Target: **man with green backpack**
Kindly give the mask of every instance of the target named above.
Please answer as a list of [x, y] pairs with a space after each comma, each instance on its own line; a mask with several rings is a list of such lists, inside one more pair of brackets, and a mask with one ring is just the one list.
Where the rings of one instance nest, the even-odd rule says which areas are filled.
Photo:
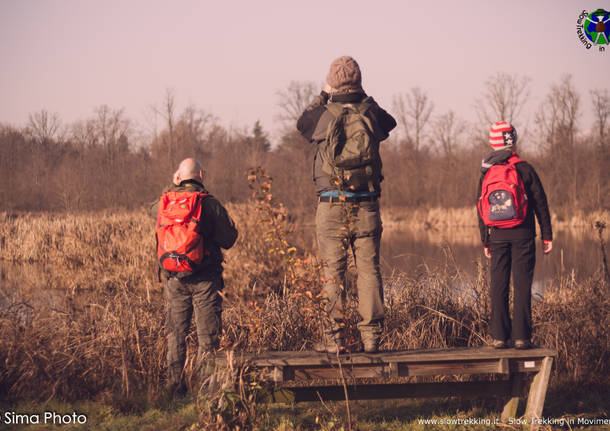
[[396, 121], [371, 98], [365, 94], [361, 84], [361, 71], [356, 61], [352, 57], [344, 56], [332, 61], [325, 88], [306, 109], [298, 120], [297, 128], [304, 137], [317, 145], [313, 166], [313, 177], [318, 197], [318, 205], [316, 215], [316, 227], [319, 252], [324, 265], [326, 310], [331, 320], [331, 324], [324, 334], [323, 340], [314, 346], [315, 350], [333, 353], [345, 349], [342, 329], [344, 325], [345, 276], [348, 250], [352, 250], [357, 270], [358, 311], [362, 319], [358, 324], [365, 352], [377, 352], [384, 319], [383, 292], [379, 259], [379, 251], [382, 228], [379, 210], [380, 185], [383, 179], [379, 145], [396, 125]]

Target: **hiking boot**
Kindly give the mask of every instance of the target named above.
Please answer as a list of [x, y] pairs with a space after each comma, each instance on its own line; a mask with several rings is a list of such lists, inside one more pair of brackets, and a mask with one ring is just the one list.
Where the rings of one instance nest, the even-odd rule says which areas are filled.
[[522, 350], [529, 349], [534, 347], [530, 340], [518, 339], [516, 339], [514, 343], [515, 350], [516, 349], [518, 349]]
[[363, 339], [364, 352], [369, 353], [374, 353], [378, 352], [379, 348], [379, 341], [376, 337], [375, 339]]
[[313, 349], [317, 352], [324, 352], [334, 354], [344, 352], [345, 348], [342, 339], [337, 340], [321, 341], [313, 344]]
[[504, 349], [508, 347], [506, 341], [493, 339], [492, 344], [491, 344], [493, 348], [498, 349]]
[[314, 343], [313, 349], [318, 352], [324, 352], [334, 354], [344, 352], [345, 348], [343, 340], [339, 332], [334, 333], [324, 333], [322, 341]]

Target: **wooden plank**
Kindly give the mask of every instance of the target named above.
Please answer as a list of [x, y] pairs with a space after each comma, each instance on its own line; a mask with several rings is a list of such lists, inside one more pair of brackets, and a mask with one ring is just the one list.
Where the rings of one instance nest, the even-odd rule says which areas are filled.
[[436, 361], [432, 362], [406, 363], [398, 363], [398, 372], [399, 376], [420, 376], [443, 375], [456, 375], [471, 374], [494, 373], [498, 372], [498, 359], [488, 359], [486, 360], [443, 361], [445, 362]]
[[[264, 352], [258, 355], [250, 354], [243, 354], [240, 360], [247, 360], [256, 366], [274, 366], [293, 365], [291, 366], [337, 364], [339, 360], [344, 364], [367, 364], [400, 362], [404, 363], [415, 362], [424, 362], [460, 360], [495, 359], [507, 358], [512, 359], [531, 359], [557, 356], [556, 352], [548, 349], [531, 349], [527, 350], [507, 349], [500, 350], [487, 347], [467, 348], [399, 351], [372, 353], [355, 353], [336, 355], [307, 351], [295, 352]], [[219, 359], [223, 361], [223, 355], [219, 354]]]
[[[314, 379], [334, 379], [341, 378], [341, 372], [339, 367], [334, 366], [332, 367], [319, 366], [315, 367], [287, 367], [293, 369], [294, 381], [308, 381]], [[387, 366], [382, 364], [377, 366], [342, 366], [343, 377], [352, 379], [357, 378], [380, 378], [387, 377], [391, 374]]]
[[535, 372], [539, 371], [542, 365], [544, 358], [522, 358], [514, 360], [511, 364], [511, 371], [514, 372], [526, 373], [527, 372]]
[[[528, 419], [541, 417], [549, 381], [550, 374], [553, 362], [553, 357], [545, 357], [539, 372], [535, 375], [530, 387], [525, 416]], [[538, 429], [532, 422], [531, 429]]]
[[[496, 359], [486, 360], [453, 361], [422, 363], [398, 363], [366, 365], [355, 365], [345, 364], [341, 367], [344, 377], [349, 379], [370, 378], [404, 377], [415, 376], [432, 376], [465, 375], [495, 373], [509, 374], [510, 362], [505, 358], [500, 360]], [[318, 379], [336, 379], [341, 377], [339, 367], [334, 365], [327, 366], [283, 366], [283, 379], [278, 379], [277, 373], [270, 371], [260, 373], [263, 379], [275, 382], [300, 381], [308, 381]], [[274, 370], [278, 367], [261, 367], [260, 368]], [[514, 365], [515, 369], [520, 367]]]
[[524, 378], [523, 374], [517, 373], [512, 375], [511, 379], [511, 392], [504, 406], [501, 416], [501, 420], [504, 422], [508, 422], [509, 418], [516, 418], [516, 416], [520, 400], [522, 390], [524, 382]]
[[269, 377], [271, 381], [278, 383], [284, 382], [284, 378], [283, 367], [281, 367], [275, 366], [270, 369], [270, 373], [266, 375]]
[[509, 374], [510, 372], [510, 368], [509, 364], [510, 362], [508, 358], [502, 358], [498, 360], [498, 367], [497, 372], [503, 374]]
[[[467, 397], [478, 397], [482, 395], [497, 396], [506, 396], [510, 394], [512, 382], [507, 380], [488, 382], [446, 382], [424, 383], [390, 384], [347, 386], [349, 400], [378, 399], [436, 397], [462, 396]], [[324, 400], [333, 400], [338, 401], [345, 400], [344, 388], [340, 386], [318, 386], [316, 387], [282, 388], [278, 394], [272, 393], [270, 399], [274, 402], [294, 402], [319, 401], [320, 397]]]

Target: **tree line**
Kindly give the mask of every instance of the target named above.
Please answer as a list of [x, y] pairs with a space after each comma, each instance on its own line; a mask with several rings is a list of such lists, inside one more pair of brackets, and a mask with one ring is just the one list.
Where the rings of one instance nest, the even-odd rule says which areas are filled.
[[[201, 159], [206, 170], [204, 182], [211, 192], [226, 203], [247, 200], [249, 193], [245, 172], [249, 167], [264, 166], [274, 179], [276, 196], [295, 212], [310, 211], [315, 204], [312, 176], [313, 147], [295, 129], [296, 119], [319, 91], [320, 85], [312, 82], [293, 82], [276, 94], [280, 137], [273, 147], [267, 133], [258, 120], [250, 129], [232, 130], [222, 126], [214, 115], [191, 106], [177, 112], [174, 95], [170, 90], [151, 112], [158, 121], [146, 131], [142, 130], [120, 110], [103, 105], [95, 108], [90, 118], [67, 125], [56, 115], [43, 110], [30, 115], [26, 126], [0, 125], [0, 202], [2, 211], [82, 211], [139, 207], [154, 200], [169, 180], [179, 161], [189, 156]], [[459, 207], [474, 205], [480, 160], [491, 149], [487, 143], [489, 124], [502, 119], [514, 123], [520, 135], [520, 155], [533, 163], [543, 181], [551, 206], [569, 212], [573, 209], [589, 210], [610, 208], [608, 138], [610, 134], [610, 97], [607, 89], [593, 89], [585, 96], [577, 92], [569, 75], [552, 85], [526, 131], [522, 110], [529, 100], [531, 82], [527, 77], [497, 73], [486, 82], [480, 97], [474, 101], [479, 122], [468, 123], [452, 110], [439, 113], [425, 91], [417, 86], [396, 96], [388, 110], [400, 124], [381, 148], [384, 180], [382, 184], [384, 205]], [[593, 124], [588, 129], [581, 126], [580, 119], [586, 109], [593, 113]]]

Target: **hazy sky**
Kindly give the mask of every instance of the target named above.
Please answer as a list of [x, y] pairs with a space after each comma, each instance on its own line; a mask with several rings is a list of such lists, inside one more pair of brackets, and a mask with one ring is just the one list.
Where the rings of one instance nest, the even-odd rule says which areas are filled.
[[232, 1], [0, 0], [0, 122], [21, 126], [27, 123], [28, 114], [43, 109], [58, 113], [65, 124], [91, 116], [95, 107], [106, 103], [112, 108], [124, 108], [126, 115], [144, 127], [151, 105], [160, 103], [167, 88], [174, 89], [179, 112], [190, 102], [218, 117], [225, 126], [250, 128], [258, 118], [269, 132], [277, 130], [277, 91], [286, 88], [292, 80], [323, 82], [332, 59], [346, 54], [355, 57], [362, 68], [364, 89], [391, 112], [393, 95], [420, 85], [435, 103], [436, 115], [452, 108], [462, 119], [475, 120], [474, 99], [482, 94], [485, 80], [499, 70], [531, 77], [533, 91], [521, 123], [533, 122], [533, 114], [552, 85], [569, 72], [581, 94], [584, 113], [580, 127], [588, 128], [591, 122], [589, 89], [610, 87], [610, 46], [606, 53], [586, 49], [576, 35], [576, 21], [581, 10], [610, 9], [609, 0], [585, 1], [439, 1], [435, 2], [393, 1]]

